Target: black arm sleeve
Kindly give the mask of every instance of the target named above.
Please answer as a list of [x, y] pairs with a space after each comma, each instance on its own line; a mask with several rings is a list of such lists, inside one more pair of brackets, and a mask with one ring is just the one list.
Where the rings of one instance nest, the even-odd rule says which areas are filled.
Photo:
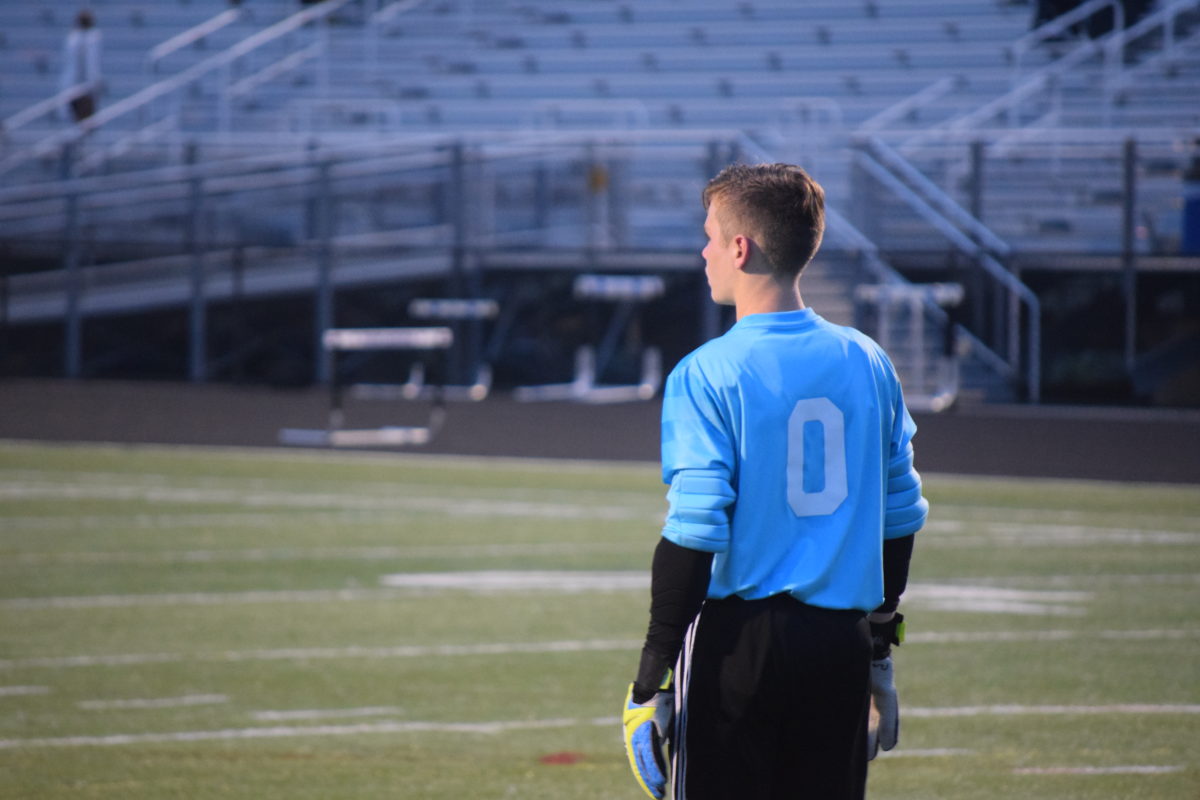
[[915, 534], [897, 538], [884, 540], [883, 551], [884, 591], [885, 599], [883, 604], [875, 610], [878, 612], [894, 612], [898, 607], [900, 598], [906, 588], [911, 558], [915, 540]]
[[652, 568], [650, 621], [634, 688], [634, 702], [646, 702], [660, 687], [663, 679], [678, 657], [687, 627], [697, 615], [706, 596], [710, 579], [713, 554], [682, 547], [664, 538], [659, 543], [654, 553]]

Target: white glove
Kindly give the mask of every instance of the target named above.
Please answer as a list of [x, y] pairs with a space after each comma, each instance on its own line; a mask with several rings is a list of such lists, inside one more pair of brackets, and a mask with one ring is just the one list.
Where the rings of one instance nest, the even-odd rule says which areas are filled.
[[894, 681], [893, 662], [890, 656], [871, 662], [870, 683], [871, 704], [868, 728], [868, 761], [873, 760], [878, 754], [879, 750], [889, 751], [897, 745], [899, 730], [899, 703]]

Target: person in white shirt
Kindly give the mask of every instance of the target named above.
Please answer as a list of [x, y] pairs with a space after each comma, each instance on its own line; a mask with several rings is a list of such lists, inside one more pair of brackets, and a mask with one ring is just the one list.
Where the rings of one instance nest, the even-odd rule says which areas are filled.
[[67, 106], [71, 119], [78, 123], [93, 115], [96, 109], [101, 85], [101, 58], [102, 36], [96, 25], [95, 16], [85, 8], [78, 13], [74, 26], [65, 39], [59, 88], [60, 92], [76, 86], [84, 87], [81, 92], [69, 100]]

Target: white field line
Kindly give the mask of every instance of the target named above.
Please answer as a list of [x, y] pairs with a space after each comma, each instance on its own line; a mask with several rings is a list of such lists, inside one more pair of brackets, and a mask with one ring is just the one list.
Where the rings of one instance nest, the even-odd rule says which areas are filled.
[[[26, 749], [48, 747], [108, 746], [154, 743], [260, 739], [294, 737], [328, 737], [352, 735], [421, 733], [492, 734], [523, 730], [539, 730], [588, 726], [616, 726], [619, 722], [616, 716], [586, 719], [574, 718], [478, 722], [383, 721], [379, 722], [335, 725], [254, 727], [202, 731], [76, 736], [18, 739], [0, 739], [0, 749]], [[1200, 713], [1200, 706], [1127, 706], [1011, 706], [911, 709], [908, 716], [925, 717], [1010, 715], [1027, 713], [1062, 715], [1091, 714], [1191, 714]], [[949, 755], [954, 751], [936, 750], [932, 751], [914, 751], [912, 755]]]
[[906, 606], [925, 610], [1045, 616], [1076, 616], [1086, 613], [1085, 605], [1093, 596], [1092, 592], [1052, 590], [1028, 590], [972, 585], [918, 583], [909, 586], [905, 594]]
[[[629, 552], [630, 543], [612, 540], [608, 542], [542, 542], [497, 544], [356, 546], [334, 547], [329, 546], [146, 551], [103, 551], [19, 553], [6, 557], [0, 568], [47, 564], [174, 564], [197, 563], [251, 563], [319, 560], [454, 559]], [[1174, 573], [1170, 574], [1115, 574], [972, 577], [969, 584], [979, 586], [1025, 584], [1068, 587], [1081, 584], [1091, 587], [1115, 584], [1128, 586], [1200, 584], [1200, 573]], [[243, 517], [277, 527], [281, 518], [270, 513], [240, 515], [183, 515], [189, 525], [208, 527], [223, 525], [222, 519], [235, 527]], [[367, 516], [345, 512], [331, 515], [304, 514], [304, 522], [309, 526], [342, 520], [359, 521], [368, 518], [374, 523], [395, 524], [394, 515], [370, 512]], [[176, 515], [115, 515], [106, 518], [103, 527], [110, 527], [110, 521], [120, 520], [154, 529], [171, 526]], [[76, 518], [56, 517], [66, 527]], [[7, 530], [12, 519], [0, 516]]]
[[229, 605], [323, 603], [334, 602], [357, 602], [390, 599], [402, 596], [396, 591], [372, 589], [331, 589], [327, 590], [260, 590], [208, 593], [203, 592], [130, 595], [106, 595], [11, 598], [0, 601], [0, 609], [26, 610], [45, 609], [82, 609], [196, 605], [200, 606]]
[[[229, 477], [211, 474], [205, 475], [170, 476], [151, 472], [142, 473], [105, 471], [15, 469], [0, 468], [0, 485], [17, 484], [51, 487], [68, 485], [114, 486], [152, 488], [195, 488], [244, 492], [252, 491], [308, 492], [313, 488], [302, 484], [333, 486], [346, 489], [339, 494], [362, 496], [425, 495], [437, 484], [426, 480], [431, 471], [421, 468], [422, 481], [416, 482], [401, 477], [395, 480], [359, 479], [348, 481], [330, 481], [323, 475], [292, 479], [272, 477]], [[570, 499], [587, 498], [611, 504], [645, 501], [647, 493], [639, 489], [614, 489], [549, 487], [522, 485], [460, 487], [464, 495], [490, 495], [522, 499], [554, 497]], [[457, 475], [450, 475], [450, 480], [457, 486]]]
[[19, 739], [0, 739], [0, 750], [51, 747], [105, 746], [158, 743], [265, 739], [295, 737], [327, 737], [373, 734], [436, 733], [477, 734], [493, 735], [511, 731], [536, 730], [589, 726], [615, 726], [620, 724], [616, 717], [589, 719], [559, 719], [470, 722], [389, 721], [336, 725], [255, 727], [216, 730], [155, 733], [98, 735]]
[[[9, 440], [0, 440], [0, 449], [42, 449], [55, 448], [126, 454], [135, 453], [167, 455], [184, 464], [192, 462], [197, 454], [220, 456], [243, 462], [330, 465], [339, 464], [361, 466], [368, 464], [420, 470], [427, 475], [432, 470], [491, 472], [507, 470], [554, 474], [625, 474], [632, 470], [643, 471], [655, 481], [658, 475], [658, 463], [578, 459], [547, 459], [512, 457], [304, 450], [289, 448], [252, 448], [142, 444], [88, 444]], [[1008, 506], [966, 505], [937, 503], [938, 516], [990, 515], [1009, 520], [1043, 519], [1050, 518], [1066, 521], [1084, 520], [1090, 512], [1067, 509], [1014, 509]], [[164, 483], [165, 477], [157, 473], [31, 469], [0, 469], [0, 478], [63, 480], [66, 476], [98, 480], [122, 480], [139, 479]], [[1027, 479], [923, 473], [929, 484], [994, 484], [999, 481], [1020, 485], [1030, 483]], [[1112, 484], [1106, 481], [1038, 478], [1038, 486], [1059, 486], [1065, 489], [1089, 487], [1107, 490]], [[1123, 511], [1104, 515], [1125, 520], [1141, 520], [1163, 519], [1179, 521], [1179, 516]], [[1153, 490], [1191, 492], [1192, 488], [1149, 483]], [[1185, 520], [1190, 529], [1200, 529], [1200, 517], [1193, 516]], [[391, 487], [403, 483], [401, 479], [384, 485]], [[217, 480], [209, 475], [205, 480]]]
[[383, 585], [391, 588], [449, 590], [483, 594], [510, 591], [548, 591], [560, 593], [571, 593], [593, 591], [618, 591], [650, 589], [650, 573], [643, 571], [572, 571], [486, 570], [484, 571], [403, 573], [382, 576], [380, 580]]
[[[1072, 525], [1090, 525], [1099, 520], [1107, 524], [1135, 527], [1180, 526], [1185, 530], [1200, 530], [1200, 516], [1146, 511], [1105, 510], [1101, 512], [1081, 509], [1055, 509], [937, 503], [933, 506], [931, 520], [952, 519], [970, 522], [1002, 521], [1012, 523], [1050, 523]], [[1182, 489], [1176, 487], [1179, 491], [1195, 492], [1192, 488]], [[1043, 484], [1043, 479], [1037, 479], [1039, 485]]]
[[119, 493], [149, 492], [153, 500], [178, 491], [184, 499], [194, 496], [200, 503], [225, 493], [243, 497], [314, 496], [316, 485], [323, 487], [319, 497], [392, 499], [430, 497], [431, 493], [445, 500], [490, 500], [500, 502], [531, 502], [557, 504], [622, 507], [662, 503], [666, 490], [656, 491], [655, 483], [648, 484], [648, 490], [624, 489], [569, 488], [522, 485], [504, 486], [461, 486], [455, 481], [448, 485], [409, 481], [359, 480], [340, 482], [321, 480], [318, 475], [306, 486], [304, 480], [258, 477], [231, 478], [211, 475], [169, 478], [155, 473], [134, 473], [0, 469], [0, 493], [7, 487], [17, 496], [24, 492], [39, 494], [63, 490], [89, 498], [95, 489], [114, 489]]
[[343, 718], [356, 718], [378, 716], [399, 716], [405, 712], [402, 708], [391, 706], [381, 706], [379, 707], [368, 707], [335, 709], [267, 710], [252, 712], [251, 716], [255, 721], [264, 722], [276, 722], [293, 720]]
[[380, 659], [484, 656], [621, 651], [635, 652], [643, 643], [639, 640], [567, 640], [562, 641], [490, 643], [451, 645], [356, 646], [330, 648], [293, 648], [193, 653], [137, 653], [0, 659], [0, 669], [56, 668], [102, 666], [121, 666], [189, 662], [209, 662], [298, 661], [332, 659]]
[[[125, 666], [193, 662], [211, 662], [296, 661], [338, 659], [390, 659], [590, 652], [635, 652], [643, 643], [639, 640], [600, 640], [483, 643], [460, 645], [355, 646], [320, 648], [292, 648], [207, 652], [123, 653], [0, 659], [0, 670]], [[1200, 638], [1200, 629], [1132, 630], [1089, 630], [930, 632], [916, 632], [906, 636], [906, 646], [956, 644], [1054, 642], [1079, 640], [1144, 641]]]
[[[524, 571], [483, 571], [391, 574], [380, 579], [383, 585], [393, 588], [458, 591], [476, 594], [488, 594], [507, 591], [549, 591], [565, 593], [595, 591], [639, 590], [649, 587], [649, 576], [646, 572]], [[925, 584], [912, 584], [906, 593], [906, 602], [911, 607], [947, 611], [1035, 615], [1078, 615], [1086, 612], [1083, 607], [1093, 596], [1090, 592], [1070, 591], [1035, 591], [984, 586]]]
[[[428, 497], [429, 487], [409, 483], [359, 482], [343, 493], [303, 491], [281, 481], [197, 478], [189, 486], [170, 486], [162, 475], [107, 472], [58, 472], [43, 470], [0, 470], [0, 498], [102, 499], [201, 504], [228, 504], [279, 509], [282, 514], [323, 507], [361, 512], [401, 510], [470, 516], [493, 515], [557, 518], [648, 519], [661, 520], [665, 504], [647, 494], [631, 491], [576, 491], [560, 489], [537, 490], [536, 494], [522, 489], [479, 489], [470, 497]], [[990, 508], [939, 504], [927, 527], [931, 544], [942, 546], [973, 546], [985, 539], [1047, 545], [1134, 544], [1188, 545], [1200, 542], [1200, 518], [1157, 514], [1099, 514], [1069, 510]], [[259, 518], [228, 515], [225, 522], [254, 525], [265, 524]], [[47, 521], [28, 517], [11, 520], [14, 525], [42, 526]], [[80, 522], [64, 522], [73, 527], [101, 524], [102, 516]], [[156, 515], [159, 528], [173, 524]], [[1163, 525], [1183, 525], [1183, 530], [1161, 529]], [[557, 502], [545, 502], [546, 497], [560, 498]], [[952, 539], [941, 538], [945, 534], [956, 534]], [[1111, 527], [1124, 521], [1125, 527]], [[584, 497], [594, 502], [580, 503]]]
[[50, 693], [50, 688], [45, 686], [21, 685], [15, 686], [0, 686], [0, 697], [11, 696], [22, 696], [41, 695]]
[[909, 718], [932, 718], [998, 716], [1124, 715], [1175, 714], [1191, 715], [1200, 714], [1200, 704], [1113, 704], [1109, 705], [991, 705], [948, 707], [919, 707], [902, 709], [902, 714]]
[[622, 472], [631, 468], [648, 470], [657, 475], [658, 463], [651, 461], [629, 461], [590, 459], [566, 459], [502, 456], [469, 456], [461, 455], [306, 449], [279, 447], [239, 447], [235, 446], [104, 443], [54, 442], [40, 440], [0, 439], [0, 449], [55, 449], [127, 454], [132, 453], [165, 455], [192, 462], [197, 455], [218, 456], [232, 460], [271, 463], [281, 462], [286, 464], [311, 463], [326, 466], [333, 464], [356, 466], [375, 463], [384, 466], [428, 469], [435, 468], [492, 472], [505, 468], [560, 474], [566, 472], [588, 474]]
[[251, 512], [86, 514], [74, 515], [32, 515], [0, 516], [5, 528], [13, 531], [108, 530], [188, 530], [196, 528], [253, 529], [279, 526], [301, 518], [307, 526], [324, 526], [377, 525], [394, 523], [394, 510], [354, 510], [327, 512], [315, 512], [309, 509], [300, 509], [290, 513], [284, 509], [270, 511]]
[[[382, 576], [383, 589], [252, 590], [236, 592], [204, 592], [149, 594], [28, 597], [0, 599], [0, 609], [80, 609], [196, 605], [233, 605], [329, 602], [361, 602], [449, 591], [483, 595], [507, 592], [542, 592], [559, 593], [643, 591], [649, 587], [650, 575], [645, 571], [516, 571], [481, 571], [402, 573]], [[1039, 591], [953, 584], [917, 584], [909, 585], [905, 601], [912, 607], [948, 611], [1032, 615], [1072, 615], [1084, 613], [1083, 605], [1092, 597], [1092, 593], [1075, 591]]]
[[[1183, 586], [1200, 583], [1200, 573], [1178, 573], [1116, 574], [1108, 573], [1064, 575], [1039, 575], [977, 576], [961, 580], [964, 584], [979, 586], [1032, 585], [1043, 589], [1047, 587], [1069, 587], [1084, 585], [1093, 589], [1098, 586]], [[952, 580], [949, 585], [953, 585], [959, 581]]]
[[888, 751], [879, 751], [877, 758], [887, 759], [904, 758], [949, 757], [971, 755], [974, 751], [968, 749], [954, 748], [942, 748], [908, 749], [901, 748]]
[[1182, 771], [1184, 766], [1130, 765], [1101, 767], [1097, 766], [1065, 766], [1020, 768], [1012, 770], [1015, 775], [1071, 775], [1094, 776], [1123, 775], [1131, 774], [1136, 775], [1154, 775], [1169, 774]]
[[[357, 495], [263, 494], [234, 496], [224, 490], [156, 489], [150, 502], [168, 502], [251, 505], [273, 507], [273, 511], [239, 513], [187, 514], [152, 514], [57, 516], [0, 516], [5, 529], [15, 531], [134, 529], [138, 530], [223, 529], [277, 527], [294, 517], [303, 517], [304, 525], [334, 527], [394, 524], [396, 511], [487, 519], [492, 516], [579, 520], [628, 521], [659, 524], [666, 509], [632, 505], [603, 505], [434, 497], [376, 497]], [[1192, 531], [1106, 527], [1097, 525], [1014, 524], [1007, 522], [968, 522], [942, 519], [929, 522], [920, 535], [923, 547], [964, 548], [1005, 544], [1048, 547], [1087, 547], [1103, 544], [1141, 546], [1200, 546], [1200, 534]], [[59, 487], [47, 494], [61, 500], [84, 495], [98, 499], [135, 499], [137, 492]], [[23, 554], [17, 557], [35, 560], [53, 557], [40, 554]], [[337, 511], [313, 512], [312, 508], [341, 508]], [[6, 487], [0, 485], [0, 497], [4, 496]], [[116, 559], [118, 554], [101, 554]], [[137, 553], [125, 557], [135, 560]]]
[[131, 501], [154, 503], [239, 506], [255, 508], [278, 508], [291, 512], [301, 509], [396, 511], [464, 516], [620, 521], [662, 521], [663, 511], [631, 507], [623, 503], [587, 505], [563, 502], [553, 503], [512, 500], [491, 500], [467, 497], [412, 496], [412, 497], [277, 491], [249, 492], [218, 488], [172, 487], [12, 483], [0, 485], [0, 499], [25, 500], [33, 499]]
[[18, 554], [6, 560], [10, 564], [128, 564], [247, 563], [322, 560], [356, 560], [478, 558], [521, 556], [568, 555], [629, 552], [628, 542], [550, 542], [491, 544], [330, 547], [326, 546], [211, 550], [175, 550], [151, 552], [78, 552]]
[[1160, 545], [1200, 545], [1200, 533], [1187, 531], [1108, 527], [1101, 525], [1068, 525], [1037, 523], [979, 522], [941, 519], [930, 521], [923, 531], [929, 544], [960, 547], [975, 546], [985, 543], [1013, 543], [1032, 546], [1093, 546], [1097, 544]]
[[603, 583], [589, 581], [585, 572], [582, 577], [576, 584], [569, 577], [555, 581], [535, 579], [527, 585], [488, 583], [477, 585], [454, 585], [450, 582], [407, 585], [380, 589], [279, 590], [252, 590], [237, 592], [208, 592], [120, 595], [100, 595], [11, 598], [0, 600], [0, 610], [72, 610], [107, 608], [136, 608], [160, 606], [224, 606], [382, 601], [415, 596], [426, 596], [451, 591], [459, 591], [476, 595], [487, 595], [506, 592], [529, 592], [558, 594], [619, 592], [649, 588], [649, 574], [632, 572], [626, 579], [608, 578]]
[[157, 698], [102, 699], [80, 701], [76, 704], [80, 709], [91, 710], [119, 710], [152, 709], [224, 704], [229, 701], [228, 696], [217, 694], [202, 694], [175, 697]]
[[1083, 640], [1134, 641], [1177, 640], [1200, 638], [1200, 629], [1141, 629], [1137, 630], [1103, 630], [1099, 631], [1081, 630], [1001, 631], [937, 632], [916, 632], [906, 635], [905, 644], [1009, 643], [1078, 641]]

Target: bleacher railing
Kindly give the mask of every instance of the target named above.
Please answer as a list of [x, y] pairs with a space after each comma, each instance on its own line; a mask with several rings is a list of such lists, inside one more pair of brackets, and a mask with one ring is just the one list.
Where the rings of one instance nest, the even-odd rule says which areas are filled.
[[[444, 137], [291, 150], [169, 167], [0, 190], [0, 224], [30, 239], [63, 239], [63, 269], [10, 280], [11, 320], [68, 318], [69, 366], [78, 370], [83, 317], [151, 303], [191, 306], [194, 343], [202, 343], [206, 303], [235, 291], [270, 292], [303, 285], [316, 295], [327, 329], [332, 293], [346, 280], [458, 274], [465, 280], [492, 261], [508, 269], [693, 270], [698, 263], [699, 194], [706, 179], [733, 159], [775, 160], [743, 133], [726, 131], [548, 131]], [[129, 230], [133, 225], [166, 240], [169, 257], [86, 268], [80, 249], [98, 231]], [[828, 251], [855, 256], [871, 280], [903, 282], [868, 241], [834, 208], [828, 209]], [[432, 218], [414, 219], [416, 206], [378, 198], [398, 185], [442, 199]], [[353, 228], [364, 201], [380, 219], [406, 219], [370, 229]], [[669, 202], [641, 199], [650, 186], [690, 200], [686, 211]], [[652, 166], [657, 176], [638, 185], [627, 180], [633, 162]], [[500, 184], [521, 186], [522, 201], [504, 200], [496, 191]], [[205, 354], [193, 354], [193, 375], [204, 375]]]
[[[1069, 76], [1100, 60], [1102, 77], [1099, 101], [1095, 105], [1101, 126], [1111, 125], [1119, 91], [1129, 85], [1148, 63], [1174, 58], [1185, 39], [1180, 21], [1185, 15], [1200, 13], [1200, 0], [1175, 0], [1162, 6], [1128, 28], [1123, 27], [1124, 16], [1119, 4], [1108, 0], [1090, 0], [1073, 11], [1047, 23], [1018, 40], [1012, 46], [1014, 65], [1012, 89], [965, 114], [930, 125], [911, 133], [898, 148], [902, 154], [947, 135], [954, 136], [964, 131], [1003, 125], [1011, 128], [1058, 123], [1057, 115], [1061, 107], [1063, 86]], [[1111, 31], [1096, 39], [1085, 38], [1065, 43], [1066, 53], [1037, 69], [1026, 73], [1024, 62], [1028, 54], [1048, 40], [1097, 15], [1115, 12], [1118, 23]], [[943, 79], [884, 110], [863, 126], [864, 132], [892, 127], [906, 116], [916, 116], [957, 88]], [[1147, 41], [1156, 34], [1160, 37], [1157, 53], [1144, 54], [1136, 63], [1127, 59], [1128, 48], [1133, 42]]]
[[[912, 163], [927, 155], [945, 163], [948, 152], [962, 152], [956, 167], [943, 168], [943, 185], [966, 185], [975, 195], [972, 206], [982, 197], [981, 153], [1013, 154], [1031, 146], [1051, 153], [1052, 160], [1071, 161], [1097, 142], [1093, 136], [1083, 145], [1062, 128], [1062, 90], [1068, 76], [1098, 60], [1101, 66], [1102, 84], [1099, 112], [1102, 125], [1110, 125], [1119, 93], [1152, 65], [1175, 58], [1184, 43], [1180, 19], [1200, 9], [1200, 0], [1174, 0], [1126, 28], [1122, 4], [1113, 0], [1092, 0], [1024, 35], [1013, 44], [1013, 88], [969, 112], [914, 130], [903, 130], [905, 119], [914, 118], [964, 87], [962, 80], [947, 76], [870, 118], [857, 132], [856, 167], [886, 189], [979, 267], [981, 273], [1007, 294], [1007, 313], [993, 313], [989, 341], [994, 365], [1024, 376], [1028, 393], [1035, 399], [1040, 387], [1037, 298], [1003, 263], [1009, 254], [1008, 246]], [[1111, 31], [1099, 38], [1068, 42], [1066, 54], [1027, 74], [1025, 68], [1029, 53], [1096, 19], [1100, 15], [1111, 15]], [[1151, 40], [1156, 34], [1158, 50], [1131, 64], [1126, 49], [1134, 42]], [[1196, 133], [1156, 130], [1145, 136], [1152, 143], [1166, 136], [1177, 150]], [[1139, 137], [1134, 132], [1109, 130], [1100, 135], [1110, 145]], [[1130, 220], [1114, 219], [1109, 231], [1130, 230]], [[1131, 216], [1137, 200], [1126, 196], [1123, 201], [1126, 218]], [[1113, 250], [1132, 251], [1136, 244], [1114, 242]], [[1154, 228], [1153, 217], [1142, 209], [1147, 228]], [[1080, 245], [1081, 249], [1096, 249], [1093, 242]], [[872, 193], [857, 193], [865, 201]]]
[[238, 6], [226, 10], [164, 41], [150, 49], [146, 57], [146, 70], [153, 75], [159, 71], [159, 62], [174, 53], [186, 47], [195, 45], [218, 31], [239, 20], [244, 15], [244, 9]]
[[47, 98], [32, 104], [0, 121], [0, 144], [9, 145], [13, 135], [20, 129], [40, 118], [60, 112], [71, 101], [91, 92], [95, 87], [94, 82], [84, 82], [66, 88]]
[[[1184, 42], [1196, 43], [1200, 34], [1194, 33], [1186, 39], [1180, 21], [1186, 15], [1200, 13], [1200, 0], [1175, 0], [1129, 27], [1119, 31], [1104, 43], [1107, 61], [1118, 65], [1119, 69], [1111, 76], [1105, 87], [1107, 103], [1114, 104], [1119, 92], [1134, 82], [1138, 76], [1151, 67], [1170, 62], [1177, 57]], [[1125, 54], [1129, 45], [1159, 33], [1161, 37], [1158, 51], [1134, 64], [1126, 63]]]
[[1125, 29], [1125, 11], [1123, 3], [1118, 0], [1088, 0], [1054, 19], [1049, 20], [1015, 41], [1010, 48], [1013, 65], [1013, 86], [1018, 85], [1021, 81], [1026, 55], [1036, 48], [1048, 42], [1064, 39], [1073, 34], [1073, 29], [1084, 26], [1103, 14], [1111, 13], [1113, 17], [1113, 30], [1119, 31]]
[[1030, 402], [1038, 402], [1041, 389], [1041, 336], [1040, 303], [1035, 293], [1000, 262], [1011, 255], [1011, 249], [1004, 241], [878, 137], [866, 136], [857, 141], [854, 166], [870, 184], [857, 186], [854, 195], [854, 209], [865, 223], [880, 215], [872, 198], [879, 198], [875, 187], [880, 187], [902, 202], [918, 217], [928, 224], [949, 245], [968, 259], [991, 287], [985, 292], [994, 298], [1002, 310], [992, 313], [989, 326], [977, 320], [974, 335], [973, 348], [977, 354], [1011, 380], [1020, 379]]

